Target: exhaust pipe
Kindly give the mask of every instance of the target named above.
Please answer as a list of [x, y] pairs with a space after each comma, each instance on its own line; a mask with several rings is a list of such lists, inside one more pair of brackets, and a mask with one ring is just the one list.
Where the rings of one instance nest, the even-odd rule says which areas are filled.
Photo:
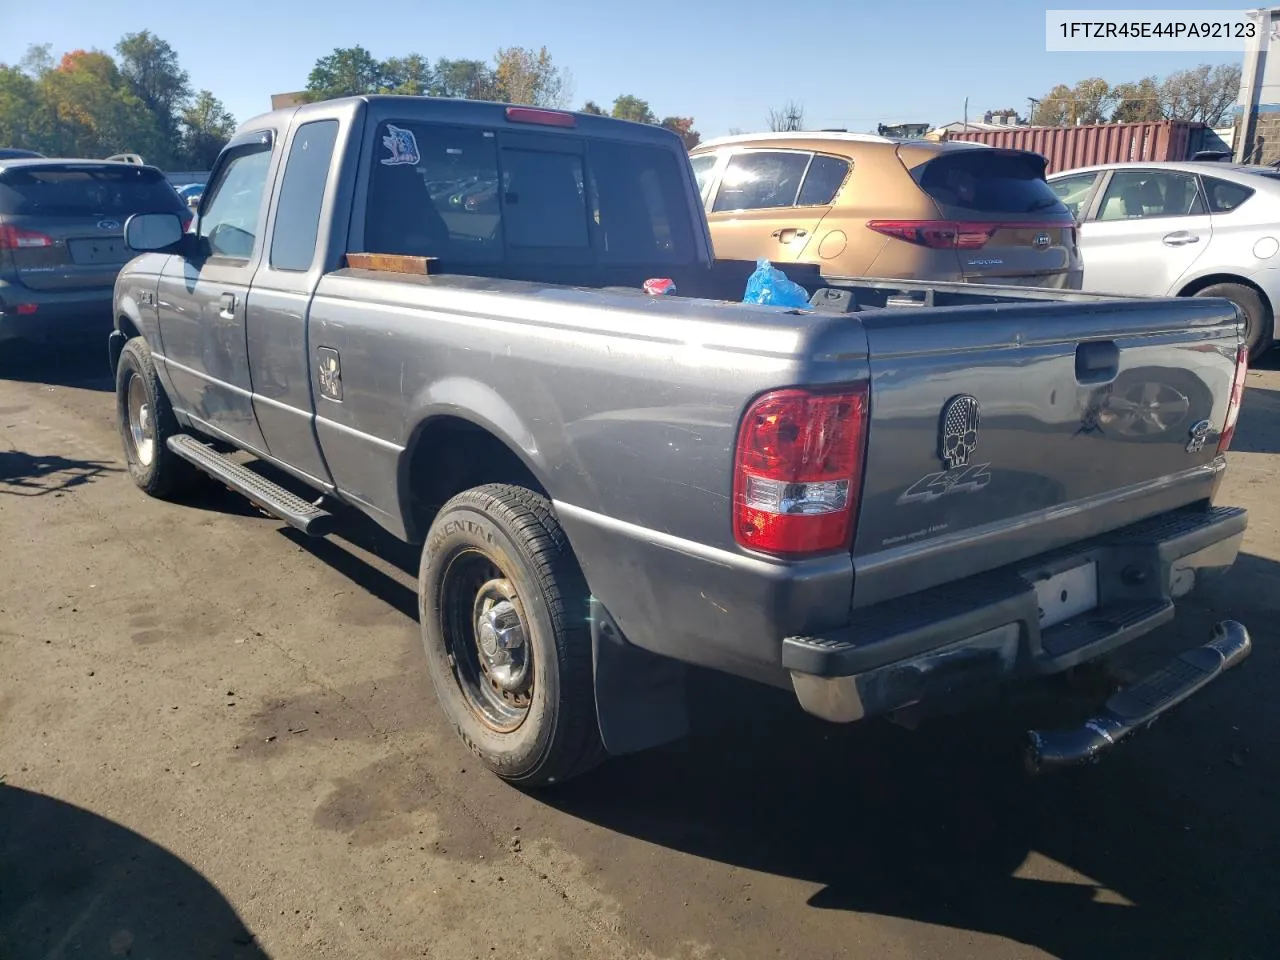
[[1182, 654], [1143, 679], [1117, 692], [1108, 700], [1100, 713], [1076, 729], [1067, 731], [1029, 731], [1023, 759], [1028, 772], [1034, 775], [1048, 769], [1068, 767], [1095, 761], [1104, 753], [1135, 731], [1147, 727], [1160, 716], [1248, 657], [1252, 649], [1252, 641], [1246, 628], [1238, 622], [1227, 620], [1216, 624], [1209, 642]]

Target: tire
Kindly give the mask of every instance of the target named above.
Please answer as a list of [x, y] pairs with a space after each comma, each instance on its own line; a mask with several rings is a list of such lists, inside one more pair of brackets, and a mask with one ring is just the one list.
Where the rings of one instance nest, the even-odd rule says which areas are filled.
[[1244, 314], [1246, 322], [1245, 339], [1250, 363], [1254, 362], [1272, 348], [1274, 319], [1271, 311], [1258, 291], [1244, 284], [1228, 283], [1216, 283], [1195, 292], [1194, 297], [1222, 297], [1230, 300], [1238, 306]]
[[[425, 652], [438, 699], [459, 736], [492, 772], [510, 783], [532, 788], [566, 781], [596, 767], [605, 757], [596, 714], [586, 583], [547, 498], [526, 488], [506, 484], [490, 484], [465, 491], [448, 501], [436, 516], [423, 549], [419, 575], [419, 613]], [[496, 665], [481, 643], [485, 609], [504, 623], [518, 622], [521, 642], [506, 653], [512, 663]]]
[[[116, 369], [117, 418], [129, 474], [138, 487], [155, 498], [172, 498], [198, 485], [200, 475], [197, 469], [171, 452], [167, 446], [168, 438], [181, 432], [167, 397], [160, 383], [150, 351], [143, 337], [133, 337], [123, 347]], [[145, 413], [140, 412], [139, 404], [145, 404]]]

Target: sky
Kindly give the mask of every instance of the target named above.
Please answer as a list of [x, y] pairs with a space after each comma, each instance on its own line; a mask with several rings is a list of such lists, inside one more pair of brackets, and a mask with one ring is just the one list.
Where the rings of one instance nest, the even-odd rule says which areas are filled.
[[[581, 0], [493, 0], [486, 2], [307, 0], [221, 0], [208, 4], [159, 4], [137, 0], [0, 0], [0, 63], [16, 63], [30, 44], [51, 43], [56, 56], [77, 48], [111, 50], [122, 34], [148, 28], [172, 44], [195, 89], [209, 88], [240, 121], [270, 109], [270, 94], [301, 90], [316, 59], [341, 46], [362, 45], [379, 58], [417, 52], [425, 56], [490, 60], [500, 46], [543, 47], [573, 76], [573, 107], [589, 99], [606, 106], [627, 92], [648, 100], [657, 115], [692, 116], [704, 137], [765, 128], [769, 109], [793, 100], [804, 105], [805, 126], [873, 130], [877, 122], [906, 121], [939, 125], [963, 118], [967, 96], [970, 120], [993, 108], [1028, 109], [1027, 97], [1040, 97], [1056, 84], [1096, 76], [1115, 83], [1207, 63], [1239, 62], [1239, 55], [1219, 53], [1046, 53], [1045, 8], [1169, 9], [1143, 0], [1114, 3], [1061, 0], [1051, 5], [1009, 0], [963, 5], [941, 0], [805, 0], [792, 8], [772, 0], [656, 0], [592, 3]], [[1183, 2], [1185, 9], [1212, 9], [1216, 4]]]

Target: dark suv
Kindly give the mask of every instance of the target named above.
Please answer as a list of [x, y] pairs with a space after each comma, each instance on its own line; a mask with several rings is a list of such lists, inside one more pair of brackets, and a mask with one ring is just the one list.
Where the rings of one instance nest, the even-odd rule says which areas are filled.
[[153, 167], [100, 161], [26, 158], [0, 160], [0, 341], [19, 339], [39, 341], [60, 340], [106, 332], [111, 324], [110, 308], [115, 278], [121, 267], [133, 256], [123, 242], [123, 223], [132, 213], [175, 212], [188, 223], [192, 215], [161, 171]]

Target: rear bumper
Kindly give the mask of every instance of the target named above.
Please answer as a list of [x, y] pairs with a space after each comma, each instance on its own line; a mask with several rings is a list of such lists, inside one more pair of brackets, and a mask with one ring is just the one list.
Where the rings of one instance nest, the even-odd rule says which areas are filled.
[[113, 289], [109, 287], [67, 291], [42, 291], [0, 280], [0, 340], [24, 340], [42, 342], [85, 339], [108, 332], [112, 325], [112, 303]]
[[[1200, 580], [1223, 573], [1235, 562], [1248, 519], [1244, 509], [1222, 507], [1174, 511], [1022, 564], [860, 610], [848, 626], [820, 637], [790, 637], [783, 641], [782, 660], [803, 709], [831, 721], [849, 722], [960, 692], [966, 688], [1017, 677], [1054, 674], [1114, 650], [1173, 618], [1173, 601], [1189, 592]], [[1042, 631], [1034, 580], [1087, 562], [1097, 564], [1098, 607]]]

